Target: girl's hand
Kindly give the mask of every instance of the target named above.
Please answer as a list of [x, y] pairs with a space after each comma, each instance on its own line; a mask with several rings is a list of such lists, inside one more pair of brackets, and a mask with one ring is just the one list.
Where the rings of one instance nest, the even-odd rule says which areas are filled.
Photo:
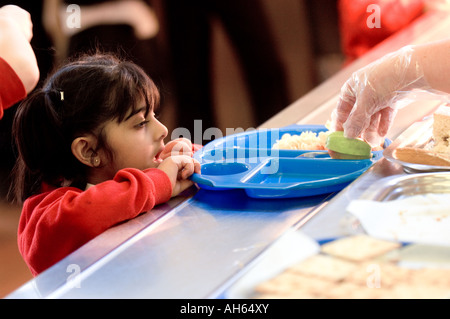
[[199, 162], [191, 157], [186, 155], [176, 155], [167, 157], [157, 168], [164, 171], [168, 175], [170, 180], [172, 184], [172, 197], [177, 195], [192, 185], [194, 183], [188, 179], [193, 173], [200, 173], [201, 168]]
[[182, 155], [186, 155], [192, 157], [193, 155], [193, 147], [191, 141], [185, 138], [178, 138], [174, 140], [173, 140], [166, 144], [164, 150], [160, 155], [161, 159], [165, 159], [171, 156]]

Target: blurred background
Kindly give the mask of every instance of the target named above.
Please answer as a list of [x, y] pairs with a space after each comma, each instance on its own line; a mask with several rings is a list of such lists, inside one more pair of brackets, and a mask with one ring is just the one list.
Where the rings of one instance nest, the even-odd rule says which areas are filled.
[[[169, 138], [174, 128], [185, 127], [194, 135], [193, 129], [201, 129], [200, 135], [209, 127], [217, 127], [224, 135], [227, 128], [255, 128], [341, 69], [345, 62], [356, 57], [343, 50], [341, 27], [343, 15], [359, 13], [346, 11], [349, 1], [327, 0], [182, 0], [127, 0], [123, 1], [91, 0], [68, 1], [60, 0], [7, 1], [1, 0], [0, 5], [15, 4], [31, 12], [34, 28], [32, 45], [36, 54], [41, 74], [39, 86], [53, 68], [66, 59], [84, 52], [102, 51], [113, 52], [133, 61], [142, 66], [160, 88], [162, 99], [159, 118], [169, 129]], [[20, 207], [3, 199], [0, 209], [0, 298], [32, 279], [17, 249], [16, 236]], [[12, 120], [17, 105], [6, 111], [0, 123], [0, 137], [1, 161], [0, 174], [2, 199], [6, 194], [10, 184], [9, 175], [16, 159], [10, 133]], [[361, 21], [366, 21], [366, 1], [358, 1]], [[374, 41], [380, 41], [396, 30], [390, 28]], [[412, 21], [423, 8], [419, 9], [407, 18]], [[194, 127], [194, 120], [201, 120], [202, 127]], [[417, 4], [424, 1], [410, 1]], [[203, 145], [210, 140], [202, 140]]]

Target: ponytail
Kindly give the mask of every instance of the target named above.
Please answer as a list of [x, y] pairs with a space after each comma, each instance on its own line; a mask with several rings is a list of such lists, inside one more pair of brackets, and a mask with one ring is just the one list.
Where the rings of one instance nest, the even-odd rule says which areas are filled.
[[75, 162], [70, 149], [70, 144], [64, 131], [64, 122], [60, 111], [62, 101], [59, 96], [59, 92], [53, 91], [46, 91], [39, 89], [34, 92], [24, 101], [19, 105], [13, 125], [13, 132], [15, 141], [19, 154], [15, 169], [15, 179], [13, 195], [16, 201], [21, 202], [32, 194], [39, 191], [43, 180], [57, 187], [61, 176], [66, 175], [69, 179], [71, 174], [65, 174], [67, 170], [66, 167], [70, 167], [71, 162]]
[[71, 150], [73, 140], [85, 134], [93, 134], [97, 139], [97, 149], [103, 149], [109, 157], [113, 158], [112, 152], [107, 145], [103, 129], [105, 123], [115, 119], [120, 123], [131, 110], [139, 109], [143, 105], [138, 105], [143, 98], [146, 102], [146, 112], [155, 109], [159, 103], [159, 92], [153, 82], [142, 69], [133, 63], [122, 61], [111, 55], [96, 54], [82, 57], [61, 67], [45, 81], [43, 88], [35, 90], [18, 108], [13, 125], [13, 135], [18, 151], [12, 194], [19, 203], [31, 195], [41, 192], [42, 182], [57, 187], [64, 181], [70, 181], [72, 186], [83, 188], [87, 181], [88, 167], [76, 159]]

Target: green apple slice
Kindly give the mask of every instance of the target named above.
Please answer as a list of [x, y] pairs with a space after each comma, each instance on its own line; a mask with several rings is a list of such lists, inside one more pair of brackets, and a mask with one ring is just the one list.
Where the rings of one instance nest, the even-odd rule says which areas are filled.
[[366, 142], [360, 139], [354, 139], [346, 138], [343, 131], [336, 131], [331, 133], [330, 133], [327, 139], [325, 147], [328, 149], [330, 156], [334, 159], [367, 159], [372, 157], [371, 146]]

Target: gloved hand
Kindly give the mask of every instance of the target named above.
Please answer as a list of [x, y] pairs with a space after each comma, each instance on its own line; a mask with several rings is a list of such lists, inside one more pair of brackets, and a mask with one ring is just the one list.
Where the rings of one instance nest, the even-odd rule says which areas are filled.
[[345, 136], [351, 138], [360, 137], [373, 146], [379, 146], [382, 142], [392, 124], [394, 118], [399, 107], [396, 102], [405, 97], [411, 89], [430, 89], [425, 79], [423, 70], [417, 60], [413, 46], [407, 46], [382, 58], [355, 72], [342, 87], [337, 105], [332, 114], [332, 123], [331, 128], [335, 130], [344, 130]]

